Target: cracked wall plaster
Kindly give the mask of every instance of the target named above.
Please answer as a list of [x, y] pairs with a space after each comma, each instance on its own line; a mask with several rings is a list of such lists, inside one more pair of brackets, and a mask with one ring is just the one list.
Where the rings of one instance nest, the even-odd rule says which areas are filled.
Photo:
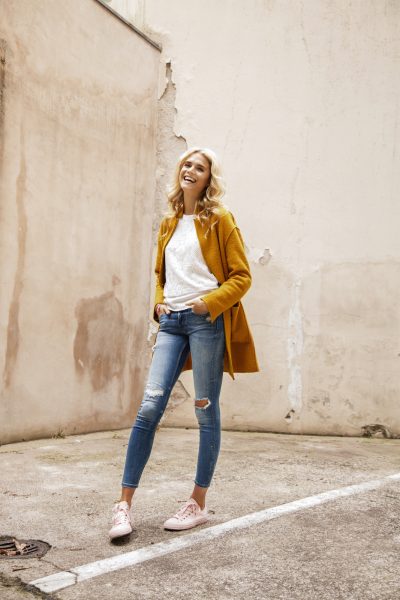
[[270, 261], [271, 257], [271, 252], [269, 248], [265, 248], [265, 249], [246, 246], [247, 257], [250, 263], [259, 264], [264, 266]]
[[166, 211], [167, 205], [166, 191], [171, 179], [176, 163], [178, 156], [187, 149], [187, 144], [184, 136], [176, 135], [174, 131], [176, 111], [175, 105], [176, 97], [176, 87], [172, 78], [172, 69], [171, 62], [167, 62], [165, 66], [166, 78], [166, 85], [158, 103], [157, 153], [156, 190], [156, 209], [153, 229], [154, 235], [157, 233], [160, 220]]
[[300, 303], [301, 279], [294, 282], [292, 290], [292, 301], [289, 313], [287, 349], [288, 349], [288, 363], [289, 375], [288, 396], [289, 406], [297, 415], [300, 413], [302, 404], [302, 380], [301, 365], [303, 349], [302, 315]]
[[[154, 223], [154, 236], [164, 205], [164, 188], [179, 151], [194, 144], [212, 147], [221, 155], [227, 187], [226, 202], [234, 214], [244, 237], [253, 274], [252, 288], [243, 299], [262, 367], [260, 374], [238, 376], [235, 383], [225, 379], [221, 398], [226, 426], [292, 432], [360, 435], [361, 424], [383, 422], [400, 431], [398, 363], [400, 351], [392, 331], [398, 331], [399, 306], [386, 300], [398, 294], [400, 255], [398, 236], [400, 218], [398, 196], [400, 184], [398, 55], [400, 50], [395, 3], [387, 1], [385, 11], [376, 12], [371, 3], [297, 3], [289, 10], [284, 3], [249, 0], [231, 7], [228, 0], [203, 0], [193, 20], [193, 5], [175, 0], [112, 0], [114, 5], [163, 46], [159, 93], [161, 102], [170, 99], [160, 111], [161, 137], [158, 143], [157, 208]], [[184, 403], [175, 412], [175, 424], [190, 423]], [[172, 71], [166, 76], [165, 64], [170, 62]]]

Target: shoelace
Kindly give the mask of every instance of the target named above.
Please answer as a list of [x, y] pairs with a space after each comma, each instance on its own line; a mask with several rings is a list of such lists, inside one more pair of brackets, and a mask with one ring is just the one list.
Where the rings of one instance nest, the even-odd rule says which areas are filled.
[[114, 524], [117, 525], [124, 524], [130, 521], [128, 511], [124, 508], [120, 507], [115, 511], [114, 520]]
[[175, 516], [175, 518], [181, 520], [185, 519], [191, 515], [196, 513], [197, 508], [195, 504], [191, 502], [189, 502], [179, 509]]

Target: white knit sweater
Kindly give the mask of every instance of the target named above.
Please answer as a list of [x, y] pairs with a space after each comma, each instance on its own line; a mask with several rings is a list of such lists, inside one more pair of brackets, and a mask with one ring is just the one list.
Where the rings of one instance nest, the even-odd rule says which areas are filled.
[[164, 301], [170, 310], [174, 311], [183, 310], [189, 308], [185, 303], [206, 294], [218, 287], [218, 281], [208, 268], [202, 255], [194, 223], [195, 215], [184, 215], [179, 220], [176, 228], [165, 250], [165, 269], [166, 279], [164, 287]]

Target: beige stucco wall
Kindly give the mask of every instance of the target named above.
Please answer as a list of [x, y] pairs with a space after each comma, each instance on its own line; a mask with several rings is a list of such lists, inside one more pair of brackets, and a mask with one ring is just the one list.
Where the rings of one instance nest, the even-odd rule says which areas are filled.
[[[254, 278], [253, 286], [244, 300], [257, 346], [262, 372], [225, 380], [221, 401], [224, 427], [290, 432], [360, 435], [363, 424], [381, 423], [400, 434], [400, 302], [400, 203], [399, 105], [400, 101], [400, 4], [392, 0], [316, 0], [299, 2], [212, 0], [182, 2], [178, 0], [111, 0], [110, 5], [163, 45], [162, 60], [166, 66], [159, 90], [158, 175], [156, 227], [160, 217], [164, 184], [180, 150], [198, 144], [212, 147], [222, 156], [228, 188], [226, 201], [236, 217], [246, 241]], [[163, 422], [170, 425], [194, 424], [191, 373], [182, 375]]]
[[20, 0], [0, 3], [1, 100], [0, 153], [0, 364], [2, 375], [0, 397], [0, 443], [18, 439], [129, 426], [140, 396], [145, 373], [152, 239], [142, 232], [151, 231], [154, 209], [156, 102], [160, 51], [94, 0], [77, 0], [70, 2]]

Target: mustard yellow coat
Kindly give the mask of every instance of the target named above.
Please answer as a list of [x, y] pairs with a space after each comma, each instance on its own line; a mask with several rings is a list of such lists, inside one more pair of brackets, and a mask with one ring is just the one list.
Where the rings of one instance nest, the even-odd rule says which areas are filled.
[[[206, 303], [212, 322], [222, 313], [224, 321], [225, 341], [224, 371], [229, 373], [234, 380], [234, 372], [254, 372], [259, 371], [255, 350], [254, 343], [240, 298], [247, 292], [251, 284], [251, 275], [249, 265], [245, 253], [243, 240], [239, 229], [232, 214], [226, 210], [219, 218], [214, 216], [211, 222], [218, 221], [205, 237], [207, 226], [203, 226], [198, 219], [194, 220], [196, 231], [203, 257], [209, 269], [217, 279], [219, 287], [200, 298]], [[160, 226], [158, 237], [158, 248], [155, 268], [156, 280], [156, 286], [153, 318], [158, 322], [158, 317], [155, 311], [156, 304], [164, 302], [163, 288], [165, 283], [165, 249], [178, 223], [178, 216], [171, 219], [164, 218]], [[187, 370], [192, 368], [190, 353], [182, 370]]]

